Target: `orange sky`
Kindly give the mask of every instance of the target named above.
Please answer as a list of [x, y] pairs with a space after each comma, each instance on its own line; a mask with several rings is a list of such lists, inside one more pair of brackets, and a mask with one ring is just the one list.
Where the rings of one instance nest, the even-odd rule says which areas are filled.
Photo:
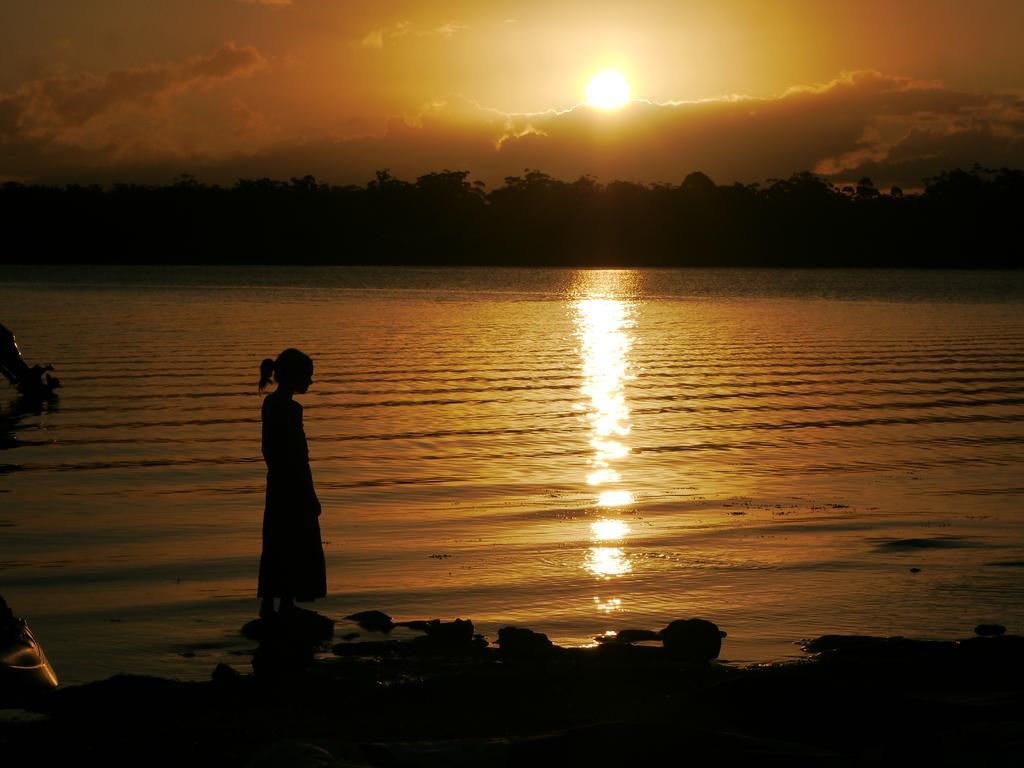
[[[571, 179], [583, 174], [645, 181], [677, 181], [690, 170], [704, 170], [719, 182], [756, 181], [804, 169], [846, 177], [859, 174], [911, 186], [940, 169], [973, 163], [1024, 166], [1024, 45], [1024, 4], [1018, 0], [858, 0], [683, 0], [656, 2], [442, 2], [314, 0], [36, 0], [4, 4], [0, 16], [0, 179], [75, 181], [143, 180], [164, 183], [183, 171], [226, 183], [241, 175], [287, 177], [312, 173], [328, 181], [364, 183], [378, 167], [409, 177], [442, 167], [464, 169], [492, 184], [529, 166]], [[615, 113], [580, 105], [589, 76], [609, 66], [626, 74], [637, 102]]]

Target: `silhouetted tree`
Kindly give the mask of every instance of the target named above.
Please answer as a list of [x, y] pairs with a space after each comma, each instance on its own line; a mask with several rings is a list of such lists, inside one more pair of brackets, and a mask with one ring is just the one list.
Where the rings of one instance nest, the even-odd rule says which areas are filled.
[[691, 172], [679, 184], [614, 181], [604, 184], [587, 175], [567, 183], [534, 168], [506, 178], [502, 186], [489, 191], [466, 170], [440, 170], [405, 182], [383, 168], [364, 186], [333, 186], [309, 175], [281, 181], [268, 178], [240, 179], [230, 188], [204, 184], [194, 176], [181, 175], [165, 187], [139, 184], [45, 186], [10, 182], [0, 184], [0, 222], [12, 243], [31, 243], [31, 250], [7, 247], [7, 262], [66, 263], [86, 258], [122, 263], [355, 263], [559, 265], [928, 266], [1019, 267], [1022, 263], [1016, 225], [1024, 199], [1024, 170], [978, 167], [954, 169], [924, 180], [924, 192], [909, 195], [896, 186], [883, 195], [869, 177], [840, 187], [807, 170], [761, 184], [719, 186], [703, 172]]
[[878, 197], [880, 194], [873, 181], [868, 177], [863, 177], [857, 182], [856, 193], [856, 197], [859, 199], [870, 199]]

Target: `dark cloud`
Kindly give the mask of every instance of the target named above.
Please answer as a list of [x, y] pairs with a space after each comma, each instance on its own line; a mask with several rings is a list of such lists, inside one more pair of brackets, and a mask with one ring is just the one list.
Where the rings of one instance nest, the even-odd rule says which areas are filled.
[[191, 85], [208, 80], [212, 81], [247, 75], [266, 65], [266, 60], [258, 50], [252, 47], [238, 47], [233, 43], [228, 43], [207, 56], [191, 59], [178, 69], [177, 80], [184, 85]]
[[[209, 54], [167, 64], [111, 72], [103, 77], [87, 74], [47, 77], [25, 83], [14, 92], [0, 96], [0, 179], [41, 179], [88, 182], [120, 172], [131, 176], [146, 160], [161, 152], [153, 148], [157, 136], [145, 136], [152, 122], [140, 119], [148, 110], [156, 112], [163, 100], [251, 74], [268, 64], [258, 49], [228, 43]], [[134, 125], [120, 126], [116, 134], [109, 123], [120, 109], [136, 109], [130, 118]], [[165, 156], [160, 163], [180, 163], [186, 158]], [[84, 137], [95, 124], [97, 136]], [[111, 133], [104, 140], [103, 131]]]
[[867, 176], [888, 183], [904, 183], [905, 179], [921, 180], [953, 168], [969, 168], [978, 162], [987, 167], [1024, 167], [1024, 126], [1018, 127], [1015, 135], [994, 132], [990, 126], [984, 124], [972, 129], [948, 131], [930, 131], [914, 129], [891, 149], [883, 160], [866, 162], [851, 170], [848, 176]]
[[466, 169], [492, 185], [532, 167], [566, 179], [589, 173], [603, 180], [678, 181], [693, 170], [702, 170], [720, 183], [761, 181], [807, 169], [843, 180], [870, 174], [879, 185], [918, 186], [922, 178], [947, 168], [974, 164], [1024, 166], [1024, 107], [1018, 96], [952, 91], [939, 84], [869, 72], [848, 73], [827, 84], [793, 88], [774, 98], [732, 96], [703, 101], [660, 104], [638, 101], [618, 111], [606, 112], [587, 106], [535, 114], [505, 114], [454, 96], [427, 106], [415, 119], [392, 119], [378, 136], [267, 141], [258, 150], [228, 154], [147, 147], [141, 136], [135, 155], [101, 144], [91, 152], [64, 144], [57, 153], [52, 143], [61, 137], [56, 131], [31, 138], [52, 140], [27, 150], [15, 140], [25, 140], [25, 107], [18, 99], [29, 93], [67, 124], [88, 120], [122, 102], [142, 104], [160, 94], [252, 71], [264, 63], [257, 51], [226, 46], [212, 55], [173, 66], [120, 73], [85, 82], [52, 79], [26, 86], [12, 97], [0, 98], [0, 131], [7, 130], [8, 143], [0, 143], [0, 175], [63, 181], [102, 181], [121, 179], [163, 182], [183, 171], [228, 184], [240, 176], [287, 178], [310, 173], [334, 183], [363, 183], [382, 167], [405, 179], [439, 169]]
[[208, 55], [192, 58], [182, 62], [129, 70], [114, 71], [102, 77], [86, 74], [47, 77], [24, 84], [13, 94], [0, 98], [0, 129], [9, 134], [16, 128], [27, 134], [50, 134], [57, 138], [62, 130], [80, 125], [120, 105], [127, 104], [144, 104], [167, 94], [252, 73], [266, 64], [264, 57], [254, 48], [228, 43]]

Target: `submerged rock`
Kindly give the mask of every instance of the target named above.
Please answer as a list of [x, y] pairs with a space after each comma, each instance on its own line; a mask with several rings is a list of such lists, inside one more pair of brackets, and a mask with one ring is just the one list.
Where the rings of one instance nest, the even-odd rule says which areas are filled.
[[394, 628], [395, 624], [390, 616], [378, 610], [369, 610], [347, 615], [344, 619], [356, 622], [358, 626], [368, 631], [389, 633]]
[[1006, 631], [1006, 627], [998, 624], [980, 624], [975, 627], [974, 631], [976, 635], [983, 637], [994, 637], [1004, 635]]
[[464, 654], [487, 646], [487, 642], [481, 635], [474, 635], [474, 626], [471, 620], [456, 619], [451, 622], [442, 622], [437, 619], [424, 623], [423, 628], [426, 635], [412, 639], [413, 645], [419, 650], [431, 653], [446, 654]]
[[474, 626], [471, 620], [464, 620], [457, 618], [451, 622], [442, 622], [438, 620], [434, 620], [426, 624], [425, 628], [426, 636], [433, 640], [444, 643], [467, 643], [471, 641], [474, 633]]
[[[489, 645], [483, 635], [475, 634], [473, 621], [458, 618], [447, 623], [438, 619], [391, 622], [389, 631], [397, 626], [422, 631], [422, 635], [410, 638], [390, 639], [384, 641], [371, 639], [358, 642], [347, 642], [336, 645], [334, 651], [336, 655], [349, 656], [453, 655], [460, 656], [480, 651]], [[391, 618], [378, 611], [369, 611], [349, 617], [359, 621], [362, 628], [369, 624], [379, 631], [386, 626], [383, 620]], [[359, 633], [350, 633], [343, 636], [343, 640], [354, 640], [359, 637]]]
[[508, 626], [499, 630], [497, 643], [504, 654], [512, 656], [533, 656], [550, 653], [554, 647], [547, 635], [524, 628]]
[[718, 657], [721, 649], [721, 640], [727, 634], [719, 630], [718, 626], [709, 621], [697, 618], [672, 621], [659, 633], [666, 650], [678, 658], [695, 662], [706, 662]]

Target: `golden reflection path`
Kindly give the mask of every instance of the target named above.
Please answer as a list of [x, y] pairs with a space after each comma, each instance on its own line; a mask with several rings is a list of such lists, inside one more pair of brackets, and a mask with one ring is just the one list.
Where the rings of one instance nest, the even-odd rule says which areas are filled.
[[[594, 506], [604, 513], [590, 524], [590, 538], [593, 544], [588, 550], [584, 563], [586, 570], [604, 582], [631, 572], [633, 565], [621, 544], [630, 532], [628, 523], [612, 514], [612, 510], [633, 504], [634, 499], [623, 478], [622, 465], [629, 455], [630, 412], [625, 393], [625, 383], [631, 377], [629, 355], [632, 342], [634, 303], [628, 298], [634, 277], [633, 273], [620, 271], [589, 271], [579, 273], [574, 288], [575, 321], [582, 365], [583, 383], [580, 390], [583, 400], [574, 407], [584, 415], [589, 427], [589, 445], [593, 452], [589, 459], [585, 482], [595, 491]], [[622, 597], [595, 598], [595, 609], [608, 615], [621, 609]]]

